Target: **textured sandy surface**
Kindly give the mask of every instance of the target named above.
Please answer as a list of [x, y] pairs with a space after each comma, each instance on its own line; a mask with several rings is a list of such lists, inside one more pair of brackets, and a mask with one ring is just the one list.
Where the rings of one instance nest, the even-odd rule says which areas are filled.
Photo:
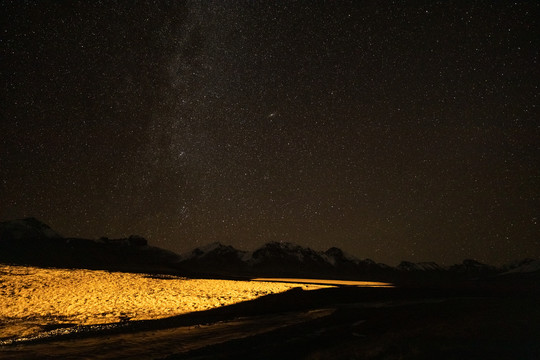
[[190, 312], [204, 310], [249, 300], [272, 293], [282, 292], [295, 287], [301, 287], [306, 290], [320, 288], [320, 285], [307, 285], [287, 283], [186, 279], [176, 277], [164, 278], [156, 278], [149, 275], [88, 270], [43, 269], [31, 267], [0, 265], [0, 340], [15, 337], [31, 336], [51, 327], [113, 323], [128, 320], [158, 319]]

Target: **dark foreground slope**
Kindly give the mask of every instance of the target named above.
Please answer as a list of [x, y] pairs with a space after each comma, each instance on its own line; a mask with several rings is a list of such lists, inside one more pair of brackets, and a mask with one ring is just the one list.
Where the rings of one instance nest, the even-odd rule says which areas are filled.
[[372, 307], [361, 305], [340, 308], [330, 316], [262, 334], [167, 357], [167, 360], [192, 359], [400, 359], [539, 359], [540, 347], [538, 340], [540, 334], [538, 306], [531, 300], [503, 299], [453, 299], [431, 300], [388, 304]]
[[169, 356], [166, 360], [196, 359], [433, 359], [540, 359], [540, 288], [537, 282], [522, 283], [518, 288], [510, 282], [499, 280], [497, 284], [471, 283], [450, 289], [403, 288], [399, 289], [365, 289], [345, 288], [295, 294], [296, 299], [282, 297], [287, 303], [300, 304], [305, 308], [329, 307], [337, 310], [330, 315], [268, 332]]

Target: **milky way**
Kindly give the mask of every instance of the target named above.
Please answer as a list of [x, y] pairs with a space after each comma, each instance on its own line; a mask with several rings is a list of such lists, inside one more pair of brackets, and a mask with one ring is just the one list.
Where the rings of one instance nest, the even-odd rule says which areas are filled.
[[538, 37], [539, 4], [535, 1], [505, 2], [366, 2], [362, 1], [294, 2], [142, 2], [129, 6], [83, 2], [67, 5], [53, 2], [2, 1], [2, 72], [0, 140], [0, 221], [34, 215], [64, 235], [86, 237], [144, 235], [153, 244], [180, 252], [217, 240], [247, 250], [269, 241], [289, 241], [321, 250], [335, 245], [362, 258], [367, 257], [392, 264], [402, 260], [454, 263], [468, 257], [493, 263], [540, 256], [539, 208]]

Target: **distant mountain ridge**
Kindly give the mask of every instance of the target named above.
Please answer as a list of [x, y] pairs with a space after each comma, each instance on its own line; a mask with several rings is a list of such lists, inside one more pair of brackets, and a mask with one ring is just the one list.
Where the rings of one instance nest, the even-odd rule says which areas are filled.
[[181, 255], [173, 252], [148, 245], [147, 239], [134, 235], [127, 238], [115, 239], [102, 238], [95, 240], [63, 237], [45, 224], [34, 218], [0, 222], [0, 262], [43, 266], [174, 273], [187, 276], [268, 277], [296, 277], [359, 280], [405, 281], [410, 280], [421, 280], [434, 281], [479, 278], [497, 276], [514, 276], [518, 274], [540, 274], [540, 259], [527, 259], [512, 263], [502, 267], [495, 267], [469, 259], [460, 264], [449, 266], [442, 266], [434, 262], [422, 262], [416, 263], [405, 261], [394, 267], [367, 259], [360, 259], [336, 247], [332, 247], [325, 251], [316, 251], [310, 248], [287, 242], [270, 242], [253, 251], [244, 251], [218, 242], [203, 246]]
[[361, 260], [336, 248], [331, 248], [325, 252], [320, 252], [288, 242], [270, 242], [251, 252], [238, 250], [231, 246], [215, 243], [195, 249], [181, 256], [178, 266], [186, 272], [213, 273], [220, 273], [226, 275], [242, 275], [254, 274], [258, 276], [308, 276], [339, 277], [352, 278], [358, 271], [363, 273], [375, 269], [379, 271], [390, 268], [383, 264], [377, 264], [369, 259]]
[[503, 269], [506, 271], [502, 274], [505, 275], [512, 274], [527, 273], [540, 272], [540, 259], [534, 259], [528, 258], [511, 264]]
[[337, 248], [333, 247], [325, 251], [318, 251], [287, 242], [270, 242], [253, 251], [238, 250], [231, 246], [215, 243], [197, 248], [181, 256], [178, 266], [182, 271], [200, 274], [216, 274], [232, 276], [261, 276], [323, 278], [366, 280], [386, 280], [390, 281], [409, 280], [422, 280], [426, 281], [453, 280], [489, 277], [507, 273], [529, 272], [540, 271], [540, 260], [529, 259], [502, 267], [496, 267], [470, 259], [465, 260], [460, 264], [449, 266], [442, 266], [434, 262], [422, 262], [416, 263], [404, 261], [394, 268], [383, 263], [377, 263], [370, 259], [360, 259]]

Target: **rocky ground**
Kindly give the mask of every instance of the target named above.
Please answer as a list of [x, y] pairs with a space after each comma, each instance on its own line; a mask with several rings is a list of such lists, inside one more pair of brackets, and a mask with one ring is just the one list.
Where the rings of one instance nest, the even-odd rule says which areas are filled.
[[[238, 359], [524, 359], [540, 359], [540, 286], [536, 276], [515, 276], [426, 287], [424, 286], [364, 288], [353, 286], [329, 287], [306, 291], [296, 288], [255, 298], [251, 300], [155, 320], [139, 321], [127, 321], [123, 327], [105, 328], [37, 341], [0, 346], [0, 359], [79, 359], [91, 357], [97, 359]], [[219, 293], [230, 290], [220, 287]], [[167, 283], [175, 280], [161, 279]]]
[[282, 292], [297, 287], [308, 289], [317, 289], [324, 285], [240, 281], [209, 279], [188, 279], [172, 276], [139, 274], [76, 269], [46, 269], [34, 267], [0, 265], [0, 342], [16, 338], [31, 337], [56, 328], [63, 328], [67, 331], [73, 326], [107, 324], [129, 321], [158, 319], [196, 311], [201, 311], [254, 299], [261, 296]]

